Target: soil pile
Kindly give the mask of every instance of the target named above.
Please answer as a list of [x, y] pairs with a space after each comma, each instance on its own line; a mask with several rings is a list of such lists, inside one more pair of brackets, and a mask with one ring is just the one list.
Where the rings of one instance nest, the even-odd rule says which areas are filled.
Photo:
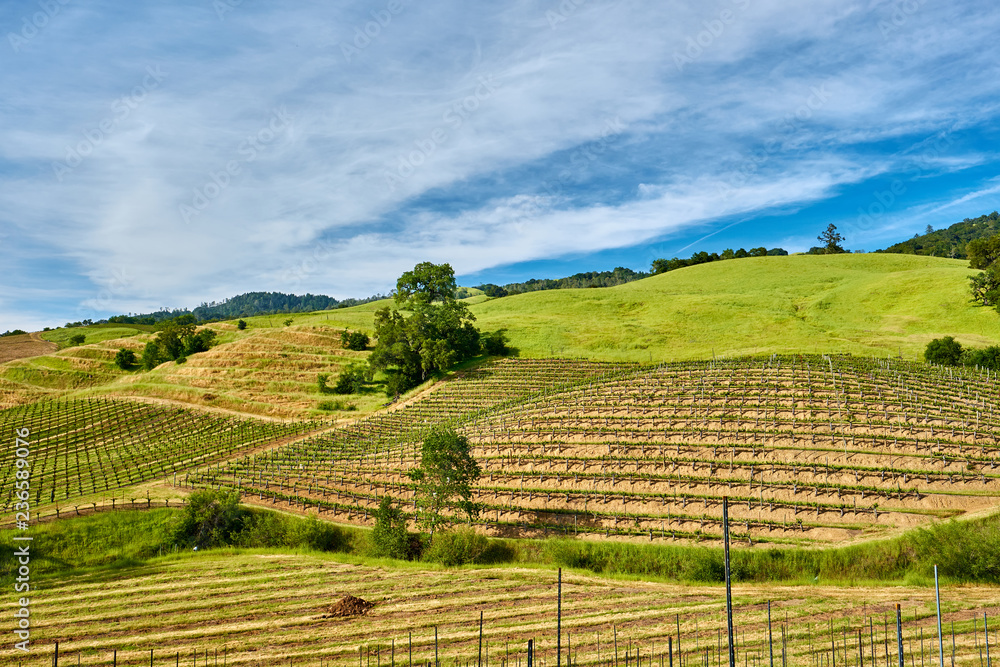
[[346, 617], [364, 615], [376, 604], [354, 596], [347, 595], [329, 609], [329, 614], [324, 617]]

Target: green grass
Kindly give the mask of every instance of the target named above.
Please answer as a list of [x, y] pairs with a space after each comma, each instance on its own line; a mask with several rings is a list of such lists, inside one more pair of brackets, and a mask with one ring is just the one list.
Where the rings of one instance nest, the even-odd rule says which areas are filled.
[[951, 334], [964, 344], [981, 346], [1000, 342], [1000, 317], [995, 310], [969, 304], [966, 277], [973, 274], [966, 261], [904, 255], [848, 254], [831, 256], [798, 256], [751, 258], [695, 266], [611, 288], [535, 292], [492, 300], [471, 307], [482, 330], [507, 329], [512, 343], [526, 357], [564, 356], [611, 360], [677, 360], [779, 353], [845, 353], [918, 358], [930, 339]]
[[[949, 582], [1000, 584], [1000, 515], [973, 521], [951, 521], [893, 538], [833, 549], [732, 549], [733, 580], [741, 582], [796, 584], [817, 583], [852, 586], [877, 582], [925, 585], [932, 580], [934, 564]], [[489, 539], [490, 545], [479, 565], [530, 567], [564, 567], [611, 577], [695, 583], [717, 583], [724, 580], [722, 548], [557, 539], [539, 540]], [[154, 557], [179, 551], [172, 534], [183, 510], [159, 509], [148, 511], [121, 511], [56, 521], [32, 526], [33, 572], [55, 575], [72, 571], [134, 566]], [[257, 528], [245, 548], [302, 549], [310, 519], [253, 508], [252, 515], [258, 518]], [[341, 535], [339, 553], [354, 563], [402, 563], [370, 557], [369, 529], [352, 526], [337, 526]], [[0, 586], [11, 582], [16, 565], [12, 556], [14, 530], [0, 531]], [[272, 539], [279, 532], [289, 536], [283, 544]]]
[[82, 327], [60, 328], [41, 333], [40, 337], [45, 340], [56, 343], [62, 348], [70, 346], [70, 338], [81, 334], [85, 336], [85, 345], [109, 340], [129, 337], [152, 331], [153, 326], [143, 325], [101, 324]]

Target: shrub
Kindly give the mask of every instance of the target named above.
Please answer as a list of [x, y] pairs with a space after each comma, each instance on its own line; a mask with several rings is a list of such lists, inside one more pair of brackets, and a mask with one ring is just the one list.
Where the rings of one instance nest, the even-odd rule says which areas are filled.
[[350, 364], [338, 377], [337, 382], [333, 388], [333, 392], [339, 394], [354, 394], [362, 391], [366, 383], [370, 378], [370, 373], [366, 364]]
[[141, 361], [142, 365], [145, 370], [150, 370], [157, 366], [163, 360], [159, 346], [155, 341], [152, 341], [147, 343], [143, 350]]
[[487, 537], [477, 533], [470, 528], [462, 527], [454, 530], [436, 533], [433, 541], [424, 554], [424, 560], [441, 563], [446, 566], [455, 566], [480, 562], [488, 550], [490, 545]]
[[317, 374], [317, 380], [318, 390], [320, 394], [325, 394], [333, 392], [328, 385], [329, 374]]
[[69, 342], [72, 346], [76, 346], [81, 345], [85, 343], [86, 338], [84, 334], [76, 334], [69, 338]]
[[480, 340], [483, 352], [487, 355], [492, 356], [502, 356], [508, 354], [509, 350], [507, 343], [507, 338], [503, 329], [482, 335]]
[[341, 340], [343, 348], [356, 351], [361, 351], [366, 350], [371, 340], [368, 335], [362, 332], [349, 332], [346, 328], [342, 333]]
[[1000, 371], [1000, 346], [992, 346], [985, 348], [974, 348], [964, 350], [961, 356], [961, 362], [967, 366], [976, 366], [983, 368]]
[[932, 340], [927, 346], [924, 355], [925, 360], [929, 363], [952, 366], [956, 366], [961, 362], [962, 346], [950, 336]]
[[242, 319], [240, 319], [237, 324], [238, 331], [239, 330], [245, 330], [247, 327], [247, 322]]
[[330, 401], [322, 401], [318, 403], [317, 408], [321, 410], [330, 411], [353, 411], [357, 409], [355, 405], [342, 400], [334, 400]]
[[115, 354], [114, 362], [120, 369], [127, 370], [133, 367], [137, 361], [134, 351], [128, 349], [122, 348]]
[[373, 556], [401, 559], [411, 559], [410, 541], [406, 523], [406, 519], [401, 509], [394, 506], [394, 499], [384, 495], [374, 515], [376, 522], [371, 538]]
[[343, 531], [332, 524], [321, 522], [313, 515], [307, 519], [293, 521], [286, 530], [285, 537], [285, 545], [291, 547], [299, 547], [308, 548], [320, 551], [337, 551], [346, 550], [349, 541]]
[[195, 492], [189, 497], [180, 521], [175, 529], [174, 538], [177, 543], [202, 548], [232, 544], [234, 538], [244, 527], [245, 510], [240, 507], [240, 495], [237, 491], [227, 492], [208, 489]]

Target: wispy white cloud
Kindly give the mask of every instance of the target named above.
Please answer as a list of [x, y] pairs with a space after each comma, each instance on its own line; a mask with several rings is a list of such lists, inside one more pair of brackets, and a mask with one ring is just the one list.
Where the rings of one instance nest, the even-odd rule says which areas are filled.
[[[388, 289], [399, 271], [425, 259], [452, 262], [463, 274], [535, 259], [590, 253], [689, 234], [694, 241], [716, 220], [835, 199], [851, 185], [913, 167], [916, 152], [905, 149], [936, 133], [992, 132], [1000, 99], [996, 40], [1000, 11], [983, 1], [952, 8], [923, 2], [896, 27], [890, 2], [726, 0], [645, 4], [590, 1], [569, 12], [557, 2], [521, 1], [499, 7], [444, 1], [407, 3], [386, 22], [385, 4], [305, 3], [277, 8], [241, 3], [220, 18], [208, 3], [191, 1], [133, 7], [69, 6], [21, 52], [0, 53], [0, 82], [9, 93], [0, 108], [0, 241], [24, 271], [44, 249], [74, 305], [80, 293], [95, 293], [114, 270], [131, 276], [105, 304], [108, 312], [197, 303], [252, 289], [280, 289], [356, 296]], [[922, 167], [938, 174], [996, 162], [984, 147], [957, 140]], [[0, 13], [0, 21], [13, 26], [31, 4]], [[79, 164], [60, 174], [55, 166], [83, 150]], [[623, 127], [607, 145], [600, 143], [611, 120]], [[986, 187], [980, 199], [950, 199], [976, 205], [996, 192]], [[285, 127], [270, 127], [278, 112], [288, 115]]]

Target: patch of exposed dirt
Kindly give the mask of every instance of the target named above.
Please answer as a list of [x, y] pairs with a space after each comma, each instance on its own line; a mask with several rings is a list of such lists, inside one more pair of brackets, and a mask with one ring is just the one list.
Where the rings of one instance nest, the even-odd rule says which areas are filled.
[[339, 618], [359, 616], [367, 614], [376, 604], [351, 595], [347, 595], [335, 604], [329, 608], [329, 613], [322, 616], [322, 618]]

